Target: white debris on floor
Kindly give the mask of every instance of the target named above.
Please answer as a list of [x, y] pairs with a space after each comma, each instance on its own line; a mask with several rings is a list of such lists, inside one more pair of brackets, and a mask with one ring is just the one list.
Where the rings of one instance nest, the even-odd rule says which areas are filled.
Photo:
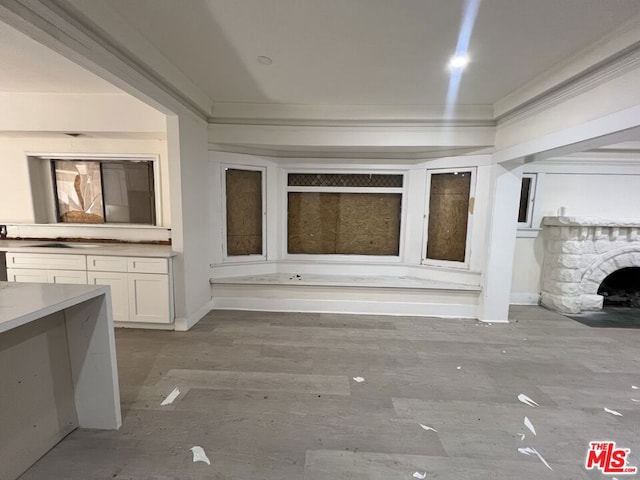
[[165, 406], [170, 404], [179, 396], [180, 392], [180, 391], [177, 387], [162, 401], [161, 406]]
[[366, 380], [362, 377], [358, 376], [359, 377], [353, 377], [353, 380], [358, 383], [364, 382]]
[[533, 434], [537, 436], [535, 429], [531, 421], [530, 421], [528, 417], [525, 417], [524, 420], [524, 424]]
[[426, 472], [422, 473], [418, 472], [414, 472], [413, 476], [414, 478], [422, 480], [426, 478]]
[[521, 393], [517, 396], [518, 400], [532, 407], [539, 406], [539, 404], [534, 401], [529, 397], [526, 395]]
[[207, 465], [211, 465], [209, 458], [207, 456], [204, 451], [202, 447], [198, 446], [193, 446], [190, 450], [192, 451], [193, 455], [193, 462], [203, 462], [209, 464]]
[[437, 430], [429, 426], [422, 424], [420, 424], [420, 427], [425, 430], [428, 431], [433, 431], [437, 433]]
[[605, 407], [604, 410], [607, 413], [611, 414], [615, 416], [623, 416], [622, 414], [614, 410], [609, 409]]

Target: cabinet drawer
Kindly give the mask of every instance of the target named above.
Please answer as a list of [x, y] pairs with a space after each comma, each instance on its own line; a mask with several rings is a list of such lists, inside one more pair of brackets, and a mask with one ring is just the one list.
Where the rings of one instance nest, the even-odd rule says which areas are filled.
[[6, 255], [7, 268], [43, 269], [81, 270], [86, 270], [86, 259], [85, 255], [61, 254], [17, 253], [9, 251]]
[[115, 272], [127, 272], [127, 257], [98, 256], [91, 256], [87, 256], [87, 269], [90, 271]]
[[16, 282], [39, 283], [47, 283], [48, 281], [47, 270], [23, 269], [15, 269], [7, 268], [7, 278], [9, 282]]
[[47, 279], [48, 283], [65, 284], [87, 284], [87, 275], [86, 271], [62, 270], [47, 270]]
[[129, 257], [127, 260], [127, 271], [135, 273], [155, 273], [164, 274], [168, 273], [168, 263], [166, 258], [161, 258]]

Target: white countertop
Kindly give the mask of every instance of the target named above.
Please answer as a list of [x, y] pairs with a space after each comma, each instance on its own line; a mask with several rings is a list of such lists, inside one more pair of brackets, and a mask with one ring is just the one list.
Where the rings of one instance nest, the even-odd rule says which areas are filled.
[[0, 282], [0, 333], [2, 333], [53, 313], [106, 293], [108, 292], [108, 287], [90, 285], [24, 283]]
[[[90, 255], [123, 256], [148, 257], [160, 257], [167, 258], [177, 255], [170, 245], [138, 244], [134, 243], [119, 243], [63, 242], [54, 240], [44, 241], [16, 240], [0, 240], [0, 251], [10, 252], [71, 254]], [[72, 246], [71, 248], [45, 247], [38, 246], [52, 243], [61, 243]]]

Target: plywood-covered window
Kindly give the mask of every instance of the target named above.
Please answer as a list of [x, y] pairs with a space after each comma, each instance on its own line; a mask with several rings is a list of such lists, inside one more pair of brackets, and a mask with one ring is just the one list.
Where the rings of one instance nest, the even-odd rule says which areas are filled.
[[226, 221], [226, 256], [263, 255], [263, 170], [258, 170], [231, 168], [225, 168]]
[[403, 175], [338, 174], [288, 174], [287, 223], [287, 250], [288, 254], [398, 256], [400, 249], [400, 234], [402, 207], [402, 195]]
[[465, 262], [467, 253], [467, 242], [470, 208], [470, 203], [473, 175], [473, 171], [459, 171], [433, 173], [429, 175], [428, 215], [426, 253], [426, 259], [431, 260], [458, 262]]

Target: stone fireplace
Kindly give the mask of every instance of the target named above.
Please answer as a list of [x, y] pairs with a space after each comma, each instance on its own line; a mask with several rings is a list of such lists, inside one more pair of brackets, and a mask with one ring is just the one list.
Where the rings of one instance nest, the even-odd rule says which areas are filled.
[[561, 216], [543, 218], [545, 247], [542, 275], [542, 285], [541, 304], [550, 309], [564, 313], [575, 314], [584, 311], [600, 310], [603, 305], [603, 297], [598, 294], [598, 289], [605, 278], [619, 270], [631, 267], [640, 267], [640, 220], [620, 219], [607, 219], [591, 217], [572, 217]]

